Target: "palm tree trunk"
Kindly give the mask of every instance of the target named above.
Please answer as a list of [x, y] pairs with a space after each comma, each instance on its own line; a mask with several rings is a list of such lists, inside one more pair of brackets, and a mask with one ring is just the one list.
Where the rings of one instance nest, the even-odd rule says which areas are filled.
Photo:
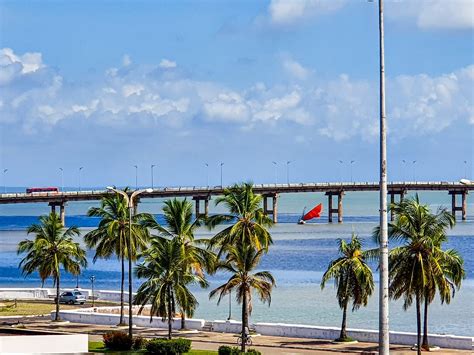
[[424, 326], [423, 335], [422, 348], [425, 350], [429, 351], [428, 332], [428, 307], [429, 305], [427, 297], [426, 296], [428, 295], [425, 295], [424, 308]]
[[340, 340], [342, 341], [347, 338], [346, 328], [347, 312], [348, 299], [346, 298], [345, 302], [344, 300], [343, 315], [341, 328], [340, 335]]
[[121, 259], [121, 285], [120, 304], [120, 317], [119, 324], [122, 325], [124, 324], [124, 288], [125, 276], [125, 272], [124, 257], [122, 254]]
[[245, 353], [246, 349], [246, 330], [248, 326], [248, 308], [247, 291], [245, 291], [243, 295], [242, 310], [242, 323], [241, 340], [242, 338], [241, 347], [241, 352]]
[[173, 317], [174, 315], [172, 313], [172, 301], [171, 292], [172, 291], [168, 290], [168, 339], [172, 339], [172, 323]]
[[185, 312], [182, 308], [181, 310], [181, 330], [187, 329], [186, 328], [185, 319], [186, 317]]
[[55, 321], [59, 321], [60, 320], [59, 311], [59, 307], [60, 289], [60, 279], [59, 272], [56, 277], [56, 306]]
[[416, 307], [417, 327], [417, 354], [420, 355], [421, 355], [421, 312], [420, 307], [421, 309], [421, 303], [419, 295], [417, 293], [416, 298]]

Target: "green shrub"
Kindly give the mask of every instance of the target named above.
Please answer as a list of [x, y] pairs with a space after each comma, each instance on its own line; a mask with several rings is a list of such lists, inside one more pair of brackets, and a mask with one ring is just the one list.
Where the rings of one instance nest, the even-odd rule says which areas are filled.
[[[241, 351], [236, 347], [234, 347], [223, 345], [218, 348], [218, 355], [232, 355], [237, 354]], [[238, 352], [236, 352], [237, 350]]]
[[248, 349], [246, 353], [242, 352], [241, 351], [239, 347], [235, 347], [227, 346], [223, 345], [218, 348], [218, 355], [239, 355], [244, 354], [261, 355], [261, 352], [257, 350], [253, 349]]
[[103, 335], [103, 339], [104, 345], [107, 349], [114, 350], [130, 350], [133, 344], [133, 340], [127, 333], [119, 331], [111, 331], [113, 332], [108, 332]]
[[146, 339], [140, 336], [136, 336], [138, 337], [134, 337], [133, 342], [133, 347], [132, 345], [133, 350], [139, 350], [145, 348], [147, 341]]
[[180, 338], [175, 339], [155, 339], [147, 342], [145, 347], [148, 353], [152, 354], [161, 355], [174, 355], [186, 353], [190, 351], [191, 347], [191, 340]]

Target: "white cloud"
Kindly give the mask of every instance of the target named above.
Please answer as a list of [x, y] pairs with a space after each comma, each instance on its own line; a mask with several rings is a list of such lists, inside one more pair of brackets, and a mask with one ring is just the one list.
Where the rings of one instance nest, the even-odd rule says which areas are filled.
[[288, 25], [296, 23], [302, 19], [308, 18], [333, 12], [341, 8], [346, 2], [346, 0], [330, 0], [332, 1], [324, 0], [272, 0], [268, 8], [271, 23], [278, 25]]
[[21, 56], [15, 54], [12, 49], [8, 48], [4, 48], [0, 50], [0, 85], [4, 85], [25, 74], [33, 73], [44, 67], [44, 64], [42, 62], [42, 55], [39, 53], [26, 53]]
[[166, 59], [162, 59], [160, 62], [159, 67], [165, 69], [169, 69], [176, 68], [177, 65], [176, 62]]
[[127, 84], [122, 87], [122, 93], [124, 97], [128, 97], [132, 95], [140, 95], [144, 89], [144, 86], [140, 84]]
[[307, 79], [310, 74], [310, 71], [298, 62], [290, 58], [285, 58], [282, 63], [283, 67], [287, 73], [291, 75], [291, 76], [300, 80], [304, 80]]
[[131, 65], [132, 63], [131, 57], [127, 54], [123, 56], [122, 61], [122, 65], [126, 67], [127, 66]]
[[[474, 28], [474, 1], [470, 0], [398, 0], [386, 2], [385, 16], [389, 19], [396, 21], [412, 22], [418, 27], [422, 29], [470, 29]], [[269, 22], [274, 25], [281, 26], [298, 25], [304, 20], [313, 18], [335, 12], [352, 3], [346, 0], [272, 0], [267, 8]], [[354, 2], [356, 5], [367, 6], [364, 2]], [[371, 6], [377, 6], [377, 0]]]
[[424, 1], [421, 0], [417, 1], [409, 1], [389, 2], [386, 13], [387, 17], [396, 20], [406, 20], [414, 22], [417, 26], [423, 29], [470, 29], [474, 28], [474, 1], [470, 0], [436, 0]]
[[[52, 129], [62, 121], [87, 118], [90, 123], [105, 126], [143, 126], [151, 129], [158, 122], [187, 131], [192, 131], [194, 126], [219, 122], [244, 129], [279, 129], [290, 134], [295, 127], [311, 126], [311, 134], [326, 136], [338, 141], [356, 137], [369, 140], [378, 137], [378, 82], [354, 79], [345, 74], [326, 80], [316, 78], [296, 83], [267, 85], [258, 81], [246, 89], [237, 90], [216, 82], [194, 80], [179, 73], [171, 78], [155, 75], [159, 65], [151, 66], [134, 65], [126, 71], [118, 70], [112, 76], [109, 71], [93, 80], [72, 85], [55, 72], [43, 69], [44, 63], [39, 64], [36, 71], [22, 71], [23, 64], [9, 58], [25, 58], [12, 52], [0, 63], [15, 74], [4, 75], [3, 87], [0, 93], [0, 119], [2, 123], [17, 124], [19, 129], [32, 134], [45, 129]], [[387, 104], [390, 133], [392, 137], [399, 137], [437, 133], [460, 122], [474, 125], [474, 110], [472, 97], [474, 80], [474, 64], [439, 76], [420, 75], [403, 75], [387, 79]], [[31, 82], [23, 83], [24, 78], [35, 78]]]
[[238, 94], [234, 92], [228, 93], [222, 93], [217, 96], [214, 100], [204, 103], [204, 111], [208, 119], [214, 121], [229, 121], [233, 122], [246, 121], [248, 118], [248, 108], [242, 97]]

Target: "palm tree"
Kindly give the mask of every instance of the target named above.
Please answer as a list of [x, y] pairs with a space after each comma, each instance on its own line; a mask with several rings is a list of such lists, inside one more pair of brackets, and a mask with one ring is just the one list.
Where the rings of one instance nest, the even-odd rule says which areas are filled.
[[40, 217], [40, 223], [31, 225], [27, 231], [28, 234], [33, 233], [36, 235], [34, 240], [25, 239], [19, 243], [17, 252], [18, 254], [27, 253], [18, 266], [22, 268], [22, 272], [26, 277], [37, 270], [43, 283], [49, 277], [53, 277], [54, 283], [56, 287], [56, 308], [55, 321], [59, 320], [59, 302], [61, 271], [61, 266], [66, 272], [76, 275], [80, 274], [82, 268], [86, 268], [87, 264], [85, 251], [80, 247], [79, 243], [73, 241], [73, 237], [81, 235], [78, 228], [74, 226], [68, 228], [64, 228], [58, 215], [54, 213]]
[[85, 243], [90, 249], [95, 248], [94, 262], [99, 258], [103, 258], [108, 259], [114, 255], [121, 260], [121, 290], [120, 303], [121, 307], [119, 324], [124, 324], [124, 294], [125, 272], [125, 259], [129, 259], [130, 262], [136, 260], [138, 251], [147, 248], [148, 232], [144, 225], [146, 221], [153, 218], [151, 215], [143, 213], [133, 216], [132, 223], [131, 248], [132, 254], [130, 258], [128, 255], [129, 231], [129, 212], [127, 204], [123, 197], [118, 193], [113, 195], [108, 195], [102, 198], [100, 207], [93, 207], [88, 210], [88, 216], [100, 217], [101, 219], [97, 228], [91, 231], [84, 236]]
[[267, 228], [273, 225], [272, 220], [266, 215], [261, 207], [262, 195], [254, 194], [253, 188], [251, 183], [244, 183], [240, 185], [236, 184], [230, 188], [224, 190], [224, 195], [216, 199], [216, 206], [223, 203], [230, 213], [212, 216], [208, 218], [206, 223], [210, 230], [217, 225], [226, 222], [235, 221], [235, 223], [218, 232], [210, 241], [210, 246], [218, 248], [218, 256], [221, 256], [227, 245], [235, 245], [238, 243], [249, 244], [258, 250], [262, 249], [268, 251], [269, 244], [272, 244], [272, 238]]
[[361, 306], [366, 306], [369, 298], [374, 290], [374, 283], [371, 269], [366, 263], [364, 252], [362, 250], [362, 245], [358, 237], [353, 234], [350, 242], [348, 244], [345, 240], [339, 239], [339, 249], [340, 257], [330, 262], [328, 268], [322, 278], [321, 285], [321, 289], [324, 289], [325, 285], [328, 280], [333, 279], [337, 290], [337, 297], [340, 307], [343, 311], [343, 315], [340, 335], [337, 341], [348, 341], [346, 330], [347, 310], [348, 305], [352, 300], [352, 311], [356, 310]]
[[188, 255], [183, 251], [182, 244], [178, 239], [169, 239], [153, 236], [151, 242], [150, 247], [143, 253], [144, 261], [136, 267], [135, 272], [137, 277], [147, 279], [138, 289], [133, 303], [141, 305], [139, 312], [140, 314], [145, 304], [151, 304], [150, 315], [150, 320], [155, 316], [161, 316], [163, 320], [168, 319], [168, 338], [172, 339], [172, 322], [177, 308], [189, 310], [197, 308], [198, 302], [187, 286], [194, 284], [198, 284], [202, 287], [208, 287], [208, 284], [204, 277], [196, 274], [190, 270], [189, 265], [191, 262]]
[[[438, 290], [441, 302], [449, 303], [455, 288], [459, 288], [464, 277], [463, 260], [455, 250], [442, 250], [442, 244], [447, 241], [446, 229], [454, 227], [455, 221], [454, 217], [442, 207], [435, 214], [431, 213], [429, 206], [420, 203], [418, 194], [412, 199], [407, 199], [396, 204], [392, 204], [391, 208], [396, 217], [395, 222], [389, 225], [389, 238], [402, 243], [402, 245], [392, 250], [389, 257], [391, 262], [390, 266], [391, 278], [390, 290], [393, 298], [397, 299], [403, 296], [405, 301], [404, 305], [405, 309], [411, 305], [414, 296], [416, 302], [417, 316], [418, 352], [420, 353], [422, 347], [429, 350], [428, 337], [428, 306], [434, 299]], [[421, 343], [421, 302], [424, 302], [424, 329], [423, 339]]]
[[[185, 255], [189, 263], [188, 270], [204, 278], [204, 271], [211, 272], [215, 259], [215, 254], [206, 249], [199, 246], [207, 241], [203, 239], [195, 240], [194, 234], [196, 230], [201, 224], [201, 218], [196, 218], [193, 222], [192, 203], [186, 200], [181, 200], [175, 199], [165, 201], [163, 209], [165, 221], [167, 226], [163, 227], [153, 219], [147, 223], [147, 227], [157, 231], [162, 238], [173, 239], [181, 246], [183, 255]], [[185, 320], [186, 316], [190, 317], [194, 314], [196, 303], [188, 303], [182, 299], [180, 312], [181, 314], [181, 328], [185, 330]]]
[[[252, 310], [252, 290], [256, 292], [262, 302], [267, 302], [270, 306], [271, 300], [271, 292], [274, 285], [275, 287], [275, 281], [270, 272], [266, 271], [253, 272], [258, 266], [265, 249], [256, 250], [251, 244], [238, 243], [237, 245], [231, 245], [226, 248], [227, 253], [226, 258], [217, 265], [217, 270], [223, 270], [232, 274], [229, 280], [224, 284], [211, 291], [210, 299], [218, 295], [218, 304], [221, 302], [222, 298], [233, 290], [236, 290], [236, 298], [239, 304], [242, 304], [242, 338], [246, 333], [246, 329], [248, 329], [249, 320]], [[241, 351], [245, 352], [246, 341], [242, 339]]]

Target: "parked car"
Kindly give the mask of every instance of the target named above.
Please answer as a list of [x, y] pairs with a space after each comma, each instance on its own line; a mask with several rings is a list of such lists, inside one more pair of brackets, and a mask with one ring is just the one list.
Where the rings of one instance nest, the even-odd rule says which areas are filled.
[[61, 303], [72, 304], [83, 304], [86, 302], [86, 298], [81, 292], [77, 291], [67, 291], [60, 294], [59, 302]]

